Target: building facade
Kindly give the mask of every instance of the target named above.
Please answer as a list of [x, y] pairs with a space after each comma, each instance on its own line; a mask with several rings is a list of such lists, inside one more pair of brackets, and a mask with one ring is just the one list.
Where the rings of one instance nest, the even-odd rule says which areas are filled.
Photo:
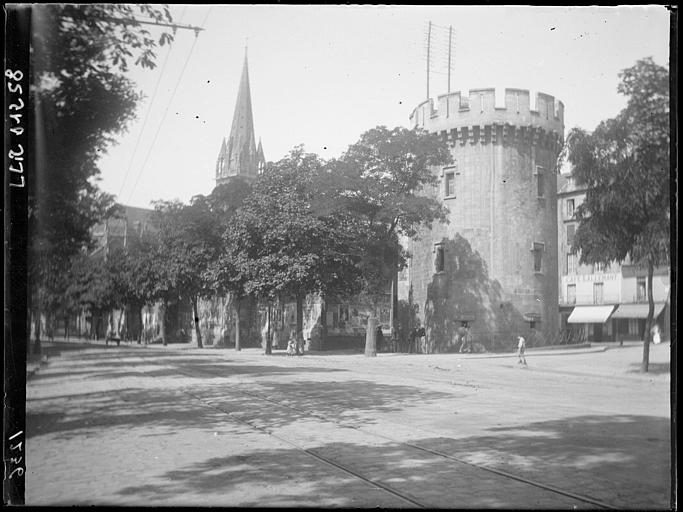
[[[634, 266], [628, 258], [621, 264], [613, 262], [609, 265], [579, 265], [580, 254], [572, 253], [571, 247], [578, 224], [575, 214], [576, 210], [585, 198], [587, 188], [577, 185], [570, 173], [558, 178], [558, 230], [559, 308], [561, 328], [569, 335], [589, 341], [643, 340], [648, 309], [647, 269]], [[666, 267], [655, 268], [652, 286], [653, 297], [655, 302], [654, 316], [664, 339], [669, 339], [670, 297], [670, 269]]]
[[497, 95], [495, 89], [476, 89], [466, 95], [459, 92], [439, 96], [437, 109], [431, 99], [417, 106], [411, 114], [411, 125], [440, 135], [449, 145], [454, 162], [448, 166], [434, 169], [439, 184], [425, 193], [443, 202], [450, 211], [448, 224], [439, 224], [421, 232], [419, 240], [406, 243], [412, 257], [408, 267], [399, 277], [399, 299], [407, 300], [417, 307], [418, 320], [426, 329], [428, 350], [441, 351], [452, 349], [453, 332], [463, 324], [469, 327], [473, 338], [489, 349], [509, 348], [519, 334], [524, 334], [531, 345], [550, 343], [558, 334], [557, 236], [556, 165], [564, 134], [564, 105], [552, 96], [540, 93], [533, 97], [527, 90], [509, 89]]

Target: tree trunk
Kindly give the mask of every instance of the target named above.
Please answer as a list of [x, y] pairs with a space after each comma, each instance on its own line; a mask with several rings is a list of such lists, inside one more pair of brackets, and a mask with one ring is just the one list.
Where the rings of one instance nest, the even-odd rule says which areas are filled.
[[40, 329], [41, 327], [40, 308], [36, 307], [35, 312], [34, 324], [35, 328], [34, 354], [40, 354], [41, 352]]
[[393, 254], [392, 269], [391, 297], [390, 314], [390, 336], [392, 345], [395, 345], [398, 334], [398, 255], [399, 247], [398, 240]]
[[296, 350], [297, 354], [304, 354], [303, 326], [303, 299], [301, 295], [297, 292], [296, 299]]
[[377, 357], [376, 340], [377, 319], [375, 316], [373, 307], [373, 312], [369, 316], [367, 322], [366, 330], [365, 353], [366, 357]]
[[52, 311], [48, 311], [46, 315], [46, 334], [50, 342], [54, 342], [54, 335], [55, 313]]
[[240, 322], [240, 318], [241, 302], [239, 298], [235, 296], [234, 301], [235, 323], [235, 351], [241, 351]]
[[197, 297], [193, 297], [192, 303], [194, 318], [195, 329], [197, 340], [197, 344], [198, 348], [203, 348], [202, 340], [201, 335], [199, 323], [198, 309], [197, 304]]
[[126, 325], [127, 321], [127, 317], [125, 322], [124, 318], [126, 314], [125, 307], [123, 307], [117, 323], [117, 330], [116, 335], [121, 339], [123, 338], [122, 333], [122, 324]]
[[654, 268], [652, 261], [648, 261], [647, 289], [648, 299], [648, 315], [646, 321], [646, 326], [644, 335], [643, 356], [641, 367], [641, 372], [648, 372], [649, 366], [649, 347], [651, 338], [651, 334], [654, 312], [654, 305], [652, 285]]
[[166, 313], [167, 305], [166, 300], [163, 300], [161, 308], [161, 317], [160, 334], [162, 339], [162, 343], [165, 347], [167, 345], [166, 326]]
[[326, 346], [328, 330], [327, 332], [327, 304], [326, 297], [323, 295], [321, 298], [321, 322], [320, 341], [320, 345], [319, 349], [322, 350]]
[[270, 301], [268, 301], [267, 320], [267, 333], [266, 340], [265, 355], [272, 355], [272, 342], [271, 331], [272, 333], [271, 326], [271, 316], [272, 305]]
[[143, 320], [143, 313], [144, 305], [140, 306], [139, 307], [139, 325], [137, 343], [141, 345], [143, 334], [144, 329]]

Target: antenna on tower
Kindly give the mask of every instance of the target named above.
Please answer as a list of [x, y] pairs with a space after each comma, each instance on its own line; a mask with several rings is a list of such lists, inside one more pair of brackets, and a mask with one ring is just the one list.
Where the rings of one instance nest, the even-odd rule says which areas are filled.
[[[447, 89], [450, 94], [451, 90], [451, 82], [452, 66], [455, 50], [455, 35], [452, 25], [448, 26], [441, 26], [429, 21], [428, 23], [426, 37], [426, 66], [427, 98], [429, 100], [430, 90], [430, 78], [433, 73], [443, 75], [447, 75]], [[433, 64], [436, 62], [441, 63], [441, 66], [446, 65], [446, 70], [434, 69]]]
[[448, 88], [447, 92], [450, 93], [451, 91], [451, 67], [452, 45], [452, 26], [449, 26], [449, 33], [448, 56]]
[[428, 101], [430, 97], [429, 90], [429, 83], [430, 61], [431, 39], [431, 35], [432, 23], [433, 22], [429, 21], [427, 39], [427, 78], [426, 76], [427, 94], [426, 98]]

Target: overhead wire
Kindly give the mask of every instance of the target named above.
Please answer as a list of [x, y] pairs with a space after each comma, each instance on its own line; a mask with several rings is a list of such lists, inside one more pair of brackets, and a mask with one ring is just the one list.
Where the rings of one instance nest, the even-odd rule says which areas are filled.
[[[195, 38], [191, 47], [173, 91], [164, 111], [163, 115], [144, 160], [132, 189], [128, 197], [128, 202], [132, 198], [140, 178], [144, 172], [146, 166], [164, 122], [179, 86], [181, 82], [188, 64], [191, 58], [198, 39], [198, 32], [195, 32]], [[208, 10], [200, 26], [203, 28], [213, 7], [212, 5]]]
[[[171, 51], [173, 47], [173, 42], [171, 42], [167, 52], [159, 75], [155, 84], [142, 126], [139, 133], [127, 168], [119, 192], [118, 196], [121, 196], [125, 187], [126, 182], [134, 161], [136, 154], [147, 124], [149, 117], [160, 83], [165, 71]], [[181, 22], [185, 14], [187, 7], [185, 7], [182, 12], [179, 21]]]

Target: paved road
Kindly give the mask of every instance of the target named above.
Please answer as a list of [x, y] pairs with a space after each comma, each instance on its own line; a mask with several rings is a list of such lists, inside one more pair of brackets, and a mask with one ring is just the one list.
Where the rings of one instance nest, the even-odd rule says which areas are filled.
[[181, 346], [158, 347], [54, 344], [57, 352], [29, 379], [27, 393], [27, 504], [170, 505], [489, 508], [669, 508], [671, 489], [669, 344], [652, 346], [652, 373], [639, 374], [640, 346], [560, 353], [528, 353], [528, 367], [519, 366], [514, 357], [477, 357], [465, 354], [421, 355], [382, 354], [377, 358], [349, 355], [264, 356], [257, 350], [188, 349]]

